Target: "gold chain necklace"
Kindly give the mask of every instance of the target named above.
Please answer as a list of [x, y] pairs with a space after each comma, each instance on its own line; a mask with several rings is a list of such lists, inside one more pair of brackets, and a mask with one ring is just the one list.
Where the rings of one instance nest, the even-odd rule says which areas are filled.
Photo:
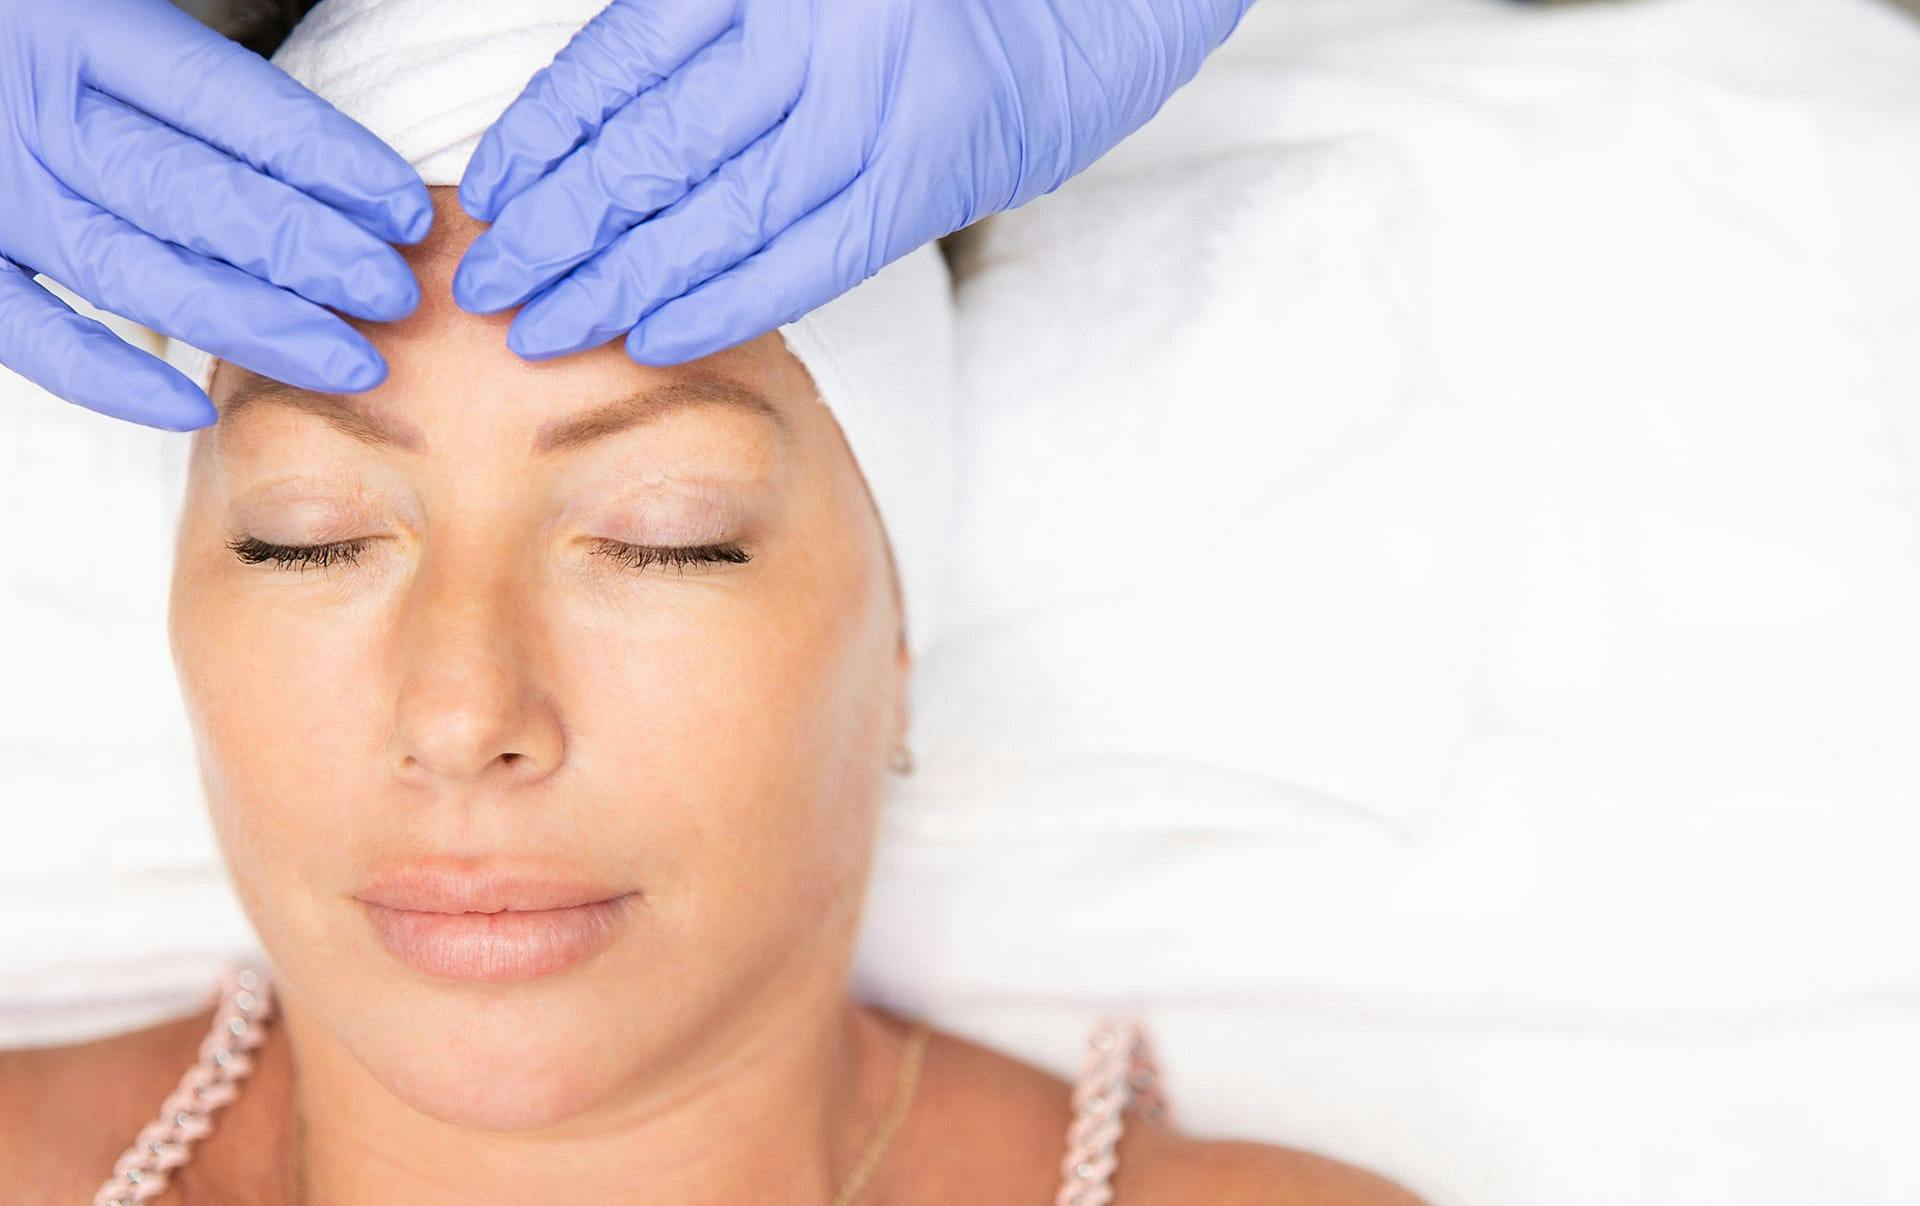
[[917, 1086], [922, 1058], [930, 1033], [930, 1024], [922, 1018], [915, 1022], [905, 1043], [900, 1070], [889, 1109], [863, 1151], [848, 1181], [833, 1199], [832, 1206], [849, 1206], [867, 1182], [904, 1119]]

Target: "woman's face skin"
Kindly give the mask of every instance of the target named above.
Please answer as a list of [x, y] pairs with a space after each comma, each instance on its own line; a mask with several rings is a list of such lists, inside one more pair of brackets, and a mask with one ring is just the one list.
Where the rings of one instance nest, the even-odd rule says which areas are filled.
[[[196, 435], [170, 604], [172, 648], [195, 730], [212, 819], [237, 892], [274, 963], [303, 1076], [334, 1062], [427, 1116], [485, 1130], [527, 1130], [637, 1117], [692, 1087], [728, 1050], [778, 1042], [777, 1026], [797, 1013], [820, 1019], [843, 999], [888, 751], [904, 732], [907, 658], [882, 530], [837, 425], [776, 333], [671, 370], [635, 365], [618, 344], [544, 364], [524, 364], [504, 344], [508, 315], [473, 317], [452, 305], [448, 286], [457, 258], [478, 231], [440, 189], [436, 234], [410, 253], [426, 300], [407, 322], [362, 327], [390, 361], [391, 377], [375, 392], [343, 398], [300, 394], [222, 364], [214, 385], [221, 421]], [[450, 869], [505, 868], [627, 893], [608, 945], [557, 973], [510, 981], [455, 980], [424, 974], [388, 953], [357, 896], [378, 876], [421, 862]], [[648, 565], [622, 546], [740, 546], [748, 560]], [[264, 547], [340, 545], [329, 561], [281, 566]], [[737, 401], [755, 394], [771, 406], [772, 419]]]

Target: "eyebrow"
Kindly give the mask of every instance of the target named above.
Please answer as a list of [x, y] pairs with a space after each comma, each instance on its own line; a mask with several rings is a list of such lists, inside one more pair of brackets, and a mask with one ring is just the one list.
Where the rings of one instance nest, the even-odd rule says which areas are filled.
[[[577, 449], [603, 438], [689, 408], [719, 406], [753, 413], [769, 423], [784, 443], [791, 434], [787, 417], [761, 394], [737, 382], [711, 374], [638, 390], [580, 413], [546, 422], [538, 429], [531, 450], [541, 455]], [[426, 451], [426, 440], [417, 426], [365, 407], [351, 396], [308, 390], [263, 377], [249, 375], [233, 388], [219, 414], [224, 423], [251, 405], [264, 402], [314, 414], [351, 437], [373, 447], [390, 447], [416, 453]]]

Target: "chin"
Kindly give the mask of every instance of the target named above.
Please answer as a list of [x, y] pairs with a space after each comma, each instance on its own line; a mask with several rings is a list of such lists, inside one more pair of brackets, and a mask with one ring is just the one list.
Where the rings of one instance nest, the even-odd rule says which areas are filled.
[[[532, 1132], [557, 1127], [607, 1104], [629, 1079], [621, 1070], [623, 1062], [599, 1044], [566, 1038], [568, 1030], [558, 1027], [536, 1031], [539, 1040], [476, 1025], [465, 1033], [440, 1037], [421, 1035], [422, 1046], [385, 1043], [360, 1053], [368, 1069], [390, 1093], [416, 1111], [449, 1124], [490, 1132]], [[572, 1035], [583, 1036], [591, 1031], [573, 1028]]]
[[697, 1039], [697, 1025], [680, 1034], [676, 1019], [686, 1008], [683, 977], [670, 973], [676, 962], [660, 942], [632, 933], [589, 959], [557, 974], [496, 983], [434, 978], [400, 962], [380, 946], [357, 913], [341, 912], [314, 929], [280, 932], [266, 945], [289, 1004], [305, 1016], [313, 1047], [360, 1065], [365, 1075], [413, 1110], [447, 1123], [485, 1131], [534, 1131], [555, 1127], [602, 1107], [650, 1076], [649, 1064]]
[[532, 1131], [555, 1127], [605, 1104], [632, 1082], [648, 1044], [632, 1018], [649, 1016], [646, 1002], [630, 991], [622, 1001], [586, 977], [556, 977], [553, 981], [496, 985], [433, 985], [394, 971], [375, 1006], [349, 999], [337, 1003], [343, 1014], [329, 1024], [376, 1081], [409, 1107], [444, 1122], [486, 1131]]

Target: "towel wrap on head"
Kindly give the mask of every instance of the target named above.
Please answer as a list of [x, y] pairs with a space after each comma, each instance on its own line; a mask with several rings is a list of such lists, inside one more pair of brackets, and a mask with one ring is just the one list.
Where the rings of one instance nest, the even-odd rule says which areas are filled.
[[[780, 328], [785, 344], [808, 371], [846, 438], [879, 514], [891, 550], [909, 648], [918, 659], [932, 635], [953, 514], [954, 452], [954, 324], [951, 288], [944, 257], [931, 243], [889, 265], [855, 289]], [[297, 25], [272, 62], [391, 145], [414, 165], [427, 185], [457, 185], [483, 133], [578, 30], [605, 6], [599, 0], [323, 0]], [[168, 359], [205, 389], [212, 376], [208, 354], [175, 341], [168, 346]]]

